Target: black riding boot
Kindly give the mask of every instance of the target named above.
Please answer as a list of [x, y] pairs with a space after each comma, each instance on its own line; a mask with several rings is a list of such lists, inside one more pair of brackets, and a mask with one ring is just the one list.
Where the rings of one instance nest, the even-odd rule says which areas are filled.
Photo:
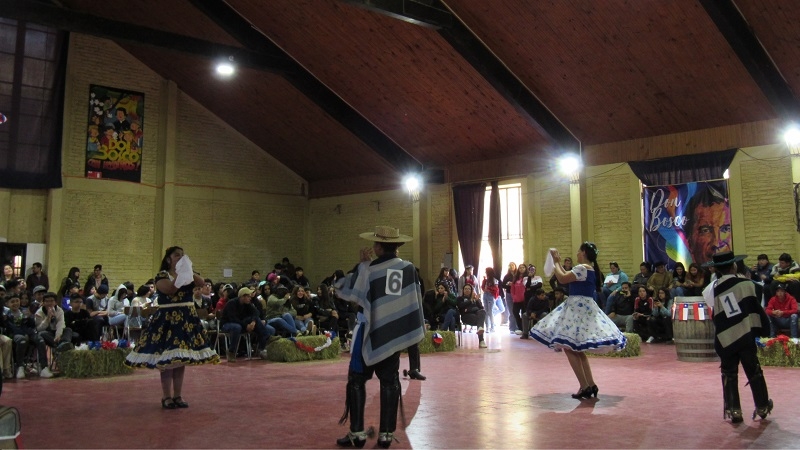
[[343, 424], [347, 419], [349, 413], [350, 425], [350, 432], [345, 436], [337, 440], [337, 445], [345, 447], [356, 447], [360, 448], [364, 447], [368, 435], [364, 429], [364, 416], [366, 397], [365, 380], [361, 374], [350, 373], [348, 376], [348, 381], [346, 389], [346, 410], [338, 423]]
[[395, 376], [394, 380], [388, 384], [381, 384], [380, 389], [380, 423], [378, 443], [382, 448], [388, 448], [394, 439], [394, 432], [396, 427], [398, 407], [401, 390], [399, 379]]
[[723, 373], [722, 378], [724, 405], [723, 419], [730, 418], [732, 423], [740, 423], [743, 421], [738, 388], [738, 374], [727, 374]]
[[754, 410], [752, 418], [754, 419], [758, 415], [763, 419], [767, 417], [773, 408], [773, 403], [769, 396], [765, 379], [760, 365], [756, 365], [755, 373], [749, 377], [749, 382], [753, 397], [756, 409]]

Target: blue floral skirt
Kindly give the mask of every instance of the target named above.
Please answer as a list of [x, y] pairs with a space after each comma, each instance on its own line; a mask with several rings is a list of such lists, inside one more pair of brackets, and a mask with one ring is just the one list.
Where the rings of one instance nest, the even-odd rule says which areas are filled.
[[626, 343], [626, 338], [618, 328], [598, 306], [594, 299], [584, 296], [570, 295], [566, 300], [538, 322], [529, 333], [531, 337], [548, 346], [555, 349], [570, 349], [575, 351], [604, 352], [623, 349]]
[[196, 365], [208, 363], [219, 363], [219, 356], [209, 345], [206, 332], [201, 323], [194, 306], [160, 307], [155, 314], [151, 317], [149, 325], [143, 331], [134, 350], [127, 356], [125, 364], [132, 367], [142, 367], [164, 369], [168, 369], [185, 365]]

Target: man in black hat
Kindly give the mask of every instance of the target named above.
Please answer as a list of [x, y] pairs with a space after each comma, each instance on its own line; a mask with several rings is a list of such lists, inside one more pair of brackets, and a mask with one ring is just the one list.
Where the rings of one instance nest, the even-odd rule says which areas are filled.
[[704, 267], [715, 267], [719, 277], [713, 284], [713, 303], [712, 318], [715, 328], [715, 349], [721, 360], [724, 407], [724, 418], [730, 418], [732, 423], [739, 423], [743, 421], [738, 388], [738, 367], [741, 362], [751, 388], [756, 408], [752, 417], [760, 416], [763, 420], [772, 411], [773, 403], [768, 394], [767, 385], [758, 359], [755, 338], [762, 335], [761, 330], [770, 323], [756, 295], [755, 285], [750, 279], [737, 277], [737, 262], [743, 260], [747, 255], [735, 256], [732, 251], [715, 254], [712, 261], [705, 263]]
[[[382, 448], [388, 448], [394, 439], [400, 395], [399, 370], [399, 352], [419, 342], [424, 336], [421, 292], [415, 266], [397, 256], [398, 247], [411, 240], [410, 236], [400, 234], [399, 229], [380, 225], [372, 232], [361, 233], [359, 237], [373, 242], [372, 248], [363, 248], [360, 253], [361, 261], [350, 273], [335, 283], [339, 298], [355, 302], [359, 305], [358, 321], [354, 333], [346, 390], [346, 407], [340, 425], [350, 418], [350, 430], [346, 436], [337, 440], [337, 445], [347, 447], [362, 447], [366, 444], [367, 434], [364, 427], [364, 414], [366, 399], [366, 382], [375, 374], [380, 382], [380, 423], [378, 443]], [[376, 259], [370, 258], [374, 252]]]

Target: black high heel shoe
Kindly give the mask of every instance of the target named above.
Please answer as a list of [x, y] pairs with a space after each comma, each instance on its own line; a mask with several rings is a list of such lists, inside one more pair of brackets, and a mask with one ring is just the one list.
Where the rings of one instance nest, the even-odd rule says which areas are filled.
[[593, 395], [596, 399], [599, 391], [597, 385], [590, 386], [592, 387], [587, 388], [586, 398], [591, 398]]
[[571, 394], [572, 399], [577, 399], [588, 398], [588, 395], [589, 397], [591, 391], [591, 387], [587, 387], [583, 389], [581, 389], [575, 394]]

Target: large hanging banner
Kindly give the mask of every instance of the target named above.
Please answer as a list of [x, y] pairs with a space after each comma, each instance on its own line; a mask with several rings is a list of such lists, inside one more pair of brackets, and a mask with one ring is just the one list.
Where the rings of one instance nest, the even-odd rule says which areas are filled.
[[644, 240], [646, 260], [651, 263], [664, 262], [671, 270], [676, 262], [682, 262], [686, 268], [693, 262], [701, 264], [711, 260], [714, 254], [732, 250], [732, 235], [727, 180], [717, 180], [665, 186], [644, 187]]
[[126, 90], [95, 85], [90, 86], [85, 175], [87, 178], [112, 179], [141, 182], [141, 160], [143, 141], [144, 103], [144, 94]]

